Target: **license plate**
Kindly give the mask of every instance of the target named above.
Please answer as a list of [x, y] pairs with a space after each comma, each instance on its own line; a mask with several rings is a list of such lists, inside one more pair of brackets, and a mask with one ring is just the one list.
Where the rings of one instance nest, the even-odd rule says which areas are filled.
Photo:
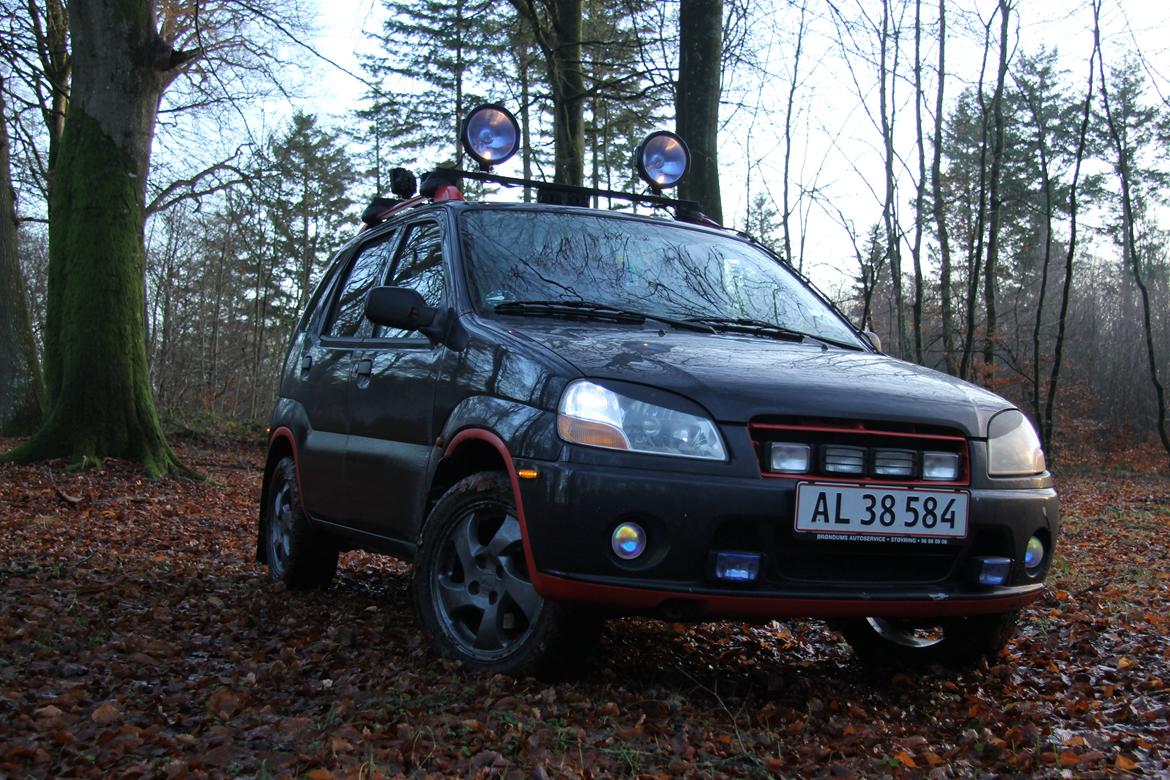
[[847, 540], [851, 536], [930, 537], [946, 539], [961, 539], [967, 536], [968, 496], [965, 492], [892, 487], [848, 486], [811, 483], [802, 483], [797, 486], [795, 531], [805, 533], [841, 535]]

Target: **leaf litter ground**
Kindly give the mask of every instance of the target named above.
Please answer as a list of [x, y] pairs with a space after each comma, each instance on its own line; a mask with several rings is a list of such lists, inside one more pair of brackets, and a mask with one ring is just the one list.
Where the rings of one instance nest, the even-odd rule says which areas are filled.
[[571, 680], [557, 683], [469, 675], [430, 652], [408, 604], [408, 567], [370, 555], [346, 553], [337, 581], [326, 593], [287, 593], [254, 561], [256, 509], [263, 453], [256, 444], [195, 439], [178, 447], [182, 458], [215, 481], [147, 480], [130, 464], [109, 460], [99, 469], [68, 473], [61, 463], [0, 467], [0, 778], [66, 776], [375, 778], [401, 776], [603, 777], [610, 776], [863, 776], [948, 777], [987, 774], [1077, 777], [1170, 774], [1170, 479], [1136, 472], [1066, 476], [1059, 481], [1065, 516], [1064, 536], [1046, 596], [1026, 611], [1018, 637], [992, 665], [970, 672], [874, 673], [859, 667], [838, 637], [817, 620], [753, 625], [730, 622], [690, 626], [638, 619], [611, 620], [596, 657]]

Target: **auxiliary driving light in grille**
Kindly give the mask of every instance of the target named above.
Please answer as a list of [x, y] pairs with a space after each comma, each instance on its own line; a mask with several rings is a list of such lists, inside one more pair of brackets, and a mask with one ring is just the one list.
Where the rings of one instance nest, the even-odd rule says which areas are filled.
[[923, 457], [923, 479], [933, 481], [953, 481], [958, 479], [960, 471], [960, 458], [957, 453], [943, 452], [924, 452]]
[[776, 442], [770, 445], [770, 459], [771, 471], [794, 474], [809, 472], [811, 463], [811, 448], [809, 444]]
[[826, 473], [859, 475], [864, 473], [865, 463], [865, 449], [857, 447], [827, 446], [823, 448], [823, 468]]
[[908, 478], [914, 476], [915, 460], [915, 452], [906, 450], [879, 449], [874, 451], [874, 458], [873, 473], [878, 476], [889, 477], [904, 477]]

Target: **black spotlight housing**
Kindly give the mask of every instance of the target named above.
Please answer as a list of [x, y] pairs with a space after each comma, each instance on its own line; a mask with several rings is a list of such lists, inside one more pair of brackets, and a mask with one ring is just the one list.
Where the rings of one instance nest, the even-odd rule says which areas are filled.
[[640, 177], [656, 192], [675, 186], [688, 174], [690, 165], [690, 152], [684, 140], [674, 133], [667, 131], [657, 131], [647, 136], [636, 148], [634, 156], [634, 163]]
[[495, 104], [485, 104], [474, 109], [467, 115], [462, 124], [460, 134], [461, 144], [482, 170], [486, 170], [505, 161], [515, 154], [519, 147], [520, 131], [518, 122], [512, 113], [502, 106]]

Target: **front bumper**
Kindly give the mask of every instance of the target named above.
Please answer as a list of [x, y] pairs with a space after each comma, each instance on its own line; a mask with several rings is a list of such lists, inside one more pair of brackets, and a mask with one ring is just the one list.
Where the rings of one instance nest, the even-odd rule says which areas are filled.
[[[1058, 502], [1052, 487], [969, 487], [968, 538], [945, 544], [825, 540], [793, 531], [796, 480], [633, 469], [610, 464], [559, 462], [528, 462], [540, 475], [519, 485], [529, 542], [537, 572], [532, 577], [538, 591], [546, 598], [605, 607], [618, 612], [660, 615], [677, 619], [711, 617], [930, 617], [1002, 612], [1016, 609], [1039, 597], [1059, 526]], [[713, 556], [716, 551], [758, 552], [762, 557], [760, 577], [750, 584], [724, 582], [714, 577]], [[630, 519], [645, 528], [649, 542], [646, 554], [631, 563], [612, 554], [609, 541], [615, 524]], [[980, 586], [976, 559], [985, 556], [1006, 557], [1014, 562], [1003, 586]], [[1029, 575], [1022, 563], [1027, 540], [1036, 533], [1046, 540], [1048, 555], [1039, 570]]]

